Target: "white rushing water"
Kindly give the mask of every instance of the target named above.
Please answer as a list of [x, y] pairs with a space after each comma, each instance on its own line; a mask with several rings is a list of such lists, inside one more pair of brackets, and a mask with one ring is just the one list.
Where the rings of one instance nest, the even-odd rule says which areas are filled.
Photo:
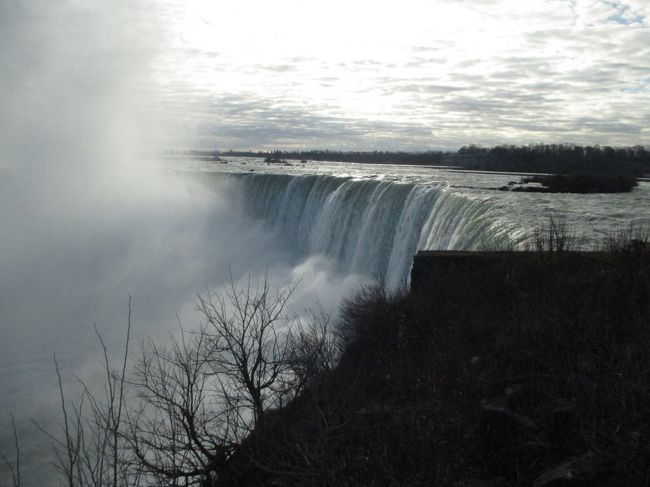
[[215, 172], [217, 179], [225, 178], [230, 182], [231, 198], [237, 198], [249, 217], [266, 223], [273, 232], [282, 238], [285, 246], [300, 255], [321, 255], [331, 260], [338, 271], [365, 275], [392, 289], [407, 284], [413, 256], [417, 250], [467, 250], [501, 248], [523, 248], [535, 229], [548, 223], [550, 217], [564, 221], [586, 248], [595, 245], [602, 236], [617, 228], [623, 229], [631, 226], [650, 226], [650, 183], [643, 182], [630, 194], [557, 194], [502, 192], [497, 189], [522, 176], [509, 174], [465, 172], [430, 167], [334, 163], [328, 162], [293, 163], [288, 165], [268, 164], [254, 158], [227, 158], [226, 164], [185, 161], [184, 167], [207, 176]]
[[337, 271], [365, 275], [392, 289], [407, 284], [412, 258], [418, 249], [471, 249], [488, 242], [505, 244], [517, 241], [518, 233], [515, 228], [506, 224], [499, 228], [489, 217], [490, 207], [488, 202], [450, 192], [443, 187], [372, 179], [359, 179], [321, 175], [245, 174], [231, 177], [234, 192], [239, 196], [248, 215], [264, 221], [278, 234], [282, 236], [286, 245], [301, 255], [321, 255], [332, 261]]

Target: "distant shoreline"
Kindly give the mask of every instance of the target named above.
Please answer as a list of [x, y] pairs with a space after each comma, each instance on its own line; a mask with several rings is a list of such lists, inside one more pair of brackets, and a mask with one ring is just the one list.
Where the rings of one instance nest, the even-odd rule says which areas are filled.
[[525, 146], [505, 146], [485, 147], [474, 145], [466, 146], [455, 152], [434, 151], [416, 152], [390, 151], [337, 151], [321, 150], [299, 151], [252, 151], [184, 150], [160, 152], [163, 157], [187, 157], [208, 161], [220, 161], [220, 157], [253, 157], [265, 159], [271, 164], [297, 160], [306, 162], [337, 162], [375, 164], [387, 164], [418, 167], [432, 167], [452, 170], [519, 175], [592, 174], [615, 176], [625, 176], [650, 180], [650, 147], [643, 146], [625, 147], [593, 146], [580, 146], [569, 144], [542, 144]]

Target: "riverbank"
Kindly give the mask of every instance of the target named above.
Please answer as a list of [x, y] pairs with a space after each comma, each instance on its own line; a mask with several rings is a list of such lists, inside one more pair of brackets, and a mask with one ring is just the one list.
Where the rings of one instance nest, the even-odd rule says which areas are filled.
[[650, 150], [643, 146], [626, 147], [592, 146], [581, 146], [573, 144], [533, 144], [524, 146], [507, 145], [488, 147], [474, 145], [464, 146], [456, 152], [438, 150], [417, 152], [391, 151], [349, 151], [317, 150], [287, 151], [244, 151], [194, 150], [168, 151], [161, 154], [165, 157], [187, 157], [205, 160], [222, 156], [231, 157], [250, 157], [266, 159], [270, 162], [278, 162], [292, 160], [307, 163], [332, 161], [367, 164], [388, 164], [392, 165], [454, 167], [466, 170], [506, 173], [565, 174], [601, 174], [626, 176], [638, 178], [650, 175]]

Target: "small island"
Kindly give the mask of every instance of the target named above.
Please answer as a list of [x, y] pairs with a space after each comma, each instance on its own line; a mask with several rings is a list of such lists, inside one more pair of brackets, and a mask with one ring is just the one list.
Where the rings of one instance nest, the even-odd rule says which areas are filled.
[[572, 174], [538, 175], [522, 178], [519, 183], [511, 182], [507, 186], [503, 186], [498, 189], [502, 191], [525, 192], [548, 193], [577, 193], [581, 194], [598, 193], [619, 193], [628, 192], [638, 185], [637, 179], [629, 176], [605, 174]]

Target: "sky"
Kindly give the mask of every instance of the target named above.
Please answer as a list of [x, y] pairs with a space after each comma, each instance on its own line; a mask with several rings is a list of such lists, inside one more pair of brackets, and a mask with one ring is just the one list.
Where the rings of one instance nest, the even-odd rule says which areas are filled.
[[223, 2], [192, 0], [161, 5], [160, 13], [168, 44], [154, 63], [162, 102], [158, 107], [165, 126], [173, 126], [176, 136], [184, 135], [189, 146], [225, 149], [380, 149], [405, 150], [456, 149], [469, 143], [493, 144], [564, 143], [624, 145], [650, 144], [650, 0], [434, 0], [305, 2], [289, 0]]
[[[47, 92], [47, 83], [61, 78], [60, 69], [87, 70], [84, 86], [70, 86], [61, 98], [63, 113], [68, 100], [105, 84], [113, 88], [121, 83], [129, 89], [121, 102], [138, 106], [139, 111], [122, 124], [148, 124], [150, 141], [165, 148], [406, 150], [455, 149], [471, 143], [490, 145], [505, 143], [563, 143], [629, 145], [650, 143], [650, 0], [331, 0], [327, 2], [290, 0], [225, 2], [210, 0], [66, 1], [55, 2], [3, 0], [0, 21], [7, 31], [0, 54], [5, 60], [0, 82], [25, 78], [15, 74], [14, 58], [31, 59], [31, 74], [40, 77], [38, 91]], [[129, 63], [141, 63], [137, 79], [131, 75], [136, 71]]]

